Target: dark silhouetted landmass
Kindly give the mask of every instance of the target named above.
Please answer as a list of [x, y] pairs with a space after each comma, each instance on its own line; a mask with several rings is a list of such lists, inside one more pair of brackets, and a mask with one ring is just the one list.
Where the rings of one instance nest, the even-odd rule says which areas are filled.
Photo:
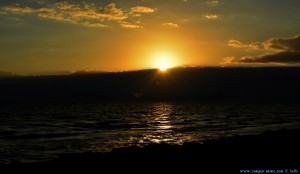
[[0, 101], [97, 101], [120, 100], [213, 100], [217, 101], [226, 100], [241, 100], [245, 101], [254, 100], [282, 100], [295, 101], [300, 99], [300, 67], [266, 67], [264, 68], [179, 68], [171, 69], [164, 73], [157, 70], [147, 70], [113, 73], [77, 73], [69, 75], [53, 76], [46, 76], [5, 78], [0, 80]]
[[51, 161], [32, 163], [13, 163], [9, 165], [1, 165], [10, 169], [17, 169], [37, 170], [41, 169], [42, 171], [57, 170], [62, 168], [71, 171], [80, 169], [89, 170], [95, 170], [101, 172], [104, 170], [113, 171], [133, 171], [137, 172], [141, 170], [156, 172], [159, 171], [177, 172], [181, 171], [188, 172], [196, 171], [198, 173], [239, 173], [243, 170], [277, 170], [294, 169], [299, 170], [299, 166], [300, 162], [299, 158], [300, 153], [298, 149], [300, 145], [298, 138], [300, 134], [300, 130], [284, 130], [271, 131], [256, 135], [235, 136], [230, 138], [226, 138], [215, 140], [209, 140], [201, 144], [191, 142], [180, 145], [156, 144], [148, 145], [142, 148], [136, 146], [114, 149], [108, 153], [92, 153], [70, 154], [61, 155], [60, 157]]
[[104, 73], [108, 73], [110, 72], [103, 71], [89, 70], [79, 70], [81, 71], [76, 71], [70, 74], [73, 75], [88, 75], [88, 74], [92, 75]]
[[10, 72], [0, 71], [0, 78], [11, 77], [16, 77], [19, 76], [15, 74]]

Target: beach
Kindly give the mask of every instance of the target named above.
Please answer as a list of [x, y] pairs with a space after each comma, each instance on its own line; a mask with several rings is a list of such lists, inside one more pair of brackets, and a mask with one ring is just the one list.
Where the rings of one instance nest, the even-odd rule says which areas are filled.
[[[32, 163], [13, 163], [1, 166], [9, 170], [50, 171], [61, 169], [73, 171], [86, 169], [89, 170], [96, 169], [115, 171], [137, 171], [142, 167], [145, 171], [149, 170], [152, 171], [160, 167], [162, 170], [175, 171], [183, 170], [188, 171], [193, 171], [195, 170], [206, 173], [219, 173], [228, 172], [239, 173], [272, 172], [273, 170], [278, 173], [289, 169], [289, 173], [298, 171], [300, 162], [298, 157], [299, 155], [299, 143], [298, 138], [300, 134], [300, 129], [291, 130], [283, 129], [276, 131], [268, 131], [258, 135], [251, 135], [237, 136], [206, 141], [202, 144], [192, 142], [181, 145], [156, 144], [152, 144], [142, 147], [133, 146], [125, 148], [118, 148], [114, 149], [110, 152], [104, 153], [88, 153], [62, 154], [59, 158], [48, 161]], [[149, 166], [152, 166], [151, 170]]]

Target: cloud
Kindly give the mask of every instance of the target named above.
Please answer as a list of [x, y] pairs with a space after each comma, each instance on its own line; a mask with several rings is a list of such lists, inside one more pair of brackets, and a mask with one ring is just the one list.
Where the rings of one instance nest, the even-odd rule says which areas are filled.
[[92, 23], [87, 21], [82, 23], [84, 26], [93, 27], [104, 28], [109, 26], [104, 24], [98, 23]]
[[132, 18], [137, 16], [141, 16], [142, 13], [151, 13], [155, 10], [149, 7], [139, 6], [131, 8], [131, 11], [125, 11], [124, 9], [118, 8], [116, 4], [112, 3], [105, 6], [98, 6], [91, 3], [82, 2], [80, 3], [74, 3], [65, 1], [63, 2], [59, 2], [42, 7], [35, 7], [23, 6], [17, 3], [7, 6], [3, 7], [1, 13], [6, 13], [27, 14], [31, 13], [43, 18], [54, 19], [52, 20], [62, 21], [74, 24], [79, 24], [85, 26], [93, 27], [97, 27], [101, 28], [110, 26], [114, 23], [126, 28], [142, 28], [142, 27], [128, 22], [125, 20], [133, 20]]
[[131, 12], [138, 13], [153, 13], [155, 10], [151, 8], [142, 6], [135, 6], [137, 7], [132, 7], [131, 10]]
[[294, 64], [299, 64], [300, 62], [300, 35], [291, 38], [279, 39], [271, 39], [267, 41], [260, 43], [258, 42], [242, 43], [235, 40], [232, 40], [231, 45], [228, 46], [232, 46], [240, 48], [247, 48], [251, 47], [258, 48], [258, 46], [263, 45], [263, 49], [267, 52], [262, 55], [258, 56], [245, 56], [238, 59], [234, 57], [228, 57], [224, 58], [222, 64], [241, 63], [273, 63]]
[[71, 4], [67, 2], [59, 2], [61, 3], [57, 3], [56, 5], [59, 9], [64, 10], [70, 10], [74, 8], [75, 7], [77, 6], [75, 4]]
[[216, 6], [220, 4], [221, 3], [217, 0], [209, 0], [211, 1], [207, 1], [207, 4], [212, 6]]
[[175, 28], [179, 28], [179, 25], [175, 23], [167, 22], [169, 23], [163, 23], [162, 26], [167, 27]]
[[254, 49], [259, 49], [263, 47], [262, 43], [258, 42], [247, 42], [245, 43], [232, 39], [227, 42], [229, 42], [228, 45], [229, 46], [237, 48], [241, 48]]
[[214, 20], [219, 18], [219, 16], [215, 14], [207, 14], [209, 15], [205, 15], [203, 16], [207, 19]]
[[282, 52], [275, 54], [268, 54], [260, 56], [255, 57], [249, 56], [245, 56], [239, 59], [236, 59], [236, 58], [229, 60], [231, 59], [224, 58], [223, 60], [225, 64], [232, 63], [278, 63], [291, 64], [300, 63], [300, 52], [289, 52], [285, 51], [287, 52]]
[[272, 39], [265, 42], [263, 44], [266, 50], [267, 49], [268, 49], [280, 51], [288, 51], [299, 52], [300, 50], [300, 35], [298, 35], [292, 38], [278, 39]]
[[229, 56], [222, 59], [224, 60], [220, 63], [223, 64], [231, 64], [236, 63], [236, 57], [233, 56]]
[[26, 6], [22, 7], [20, 4], [16, 3], [5, 7], [3, 7], [4, 12], [8, 12], [19, 13], [33, 13], [37, 11], [31, 8]]
[[119, 24], [123, 27], [125, 28], [136, 29], [141, 28], [139, 29], [144, 28], [142, 26], [138, 25], [123, 21], [122, 20]]

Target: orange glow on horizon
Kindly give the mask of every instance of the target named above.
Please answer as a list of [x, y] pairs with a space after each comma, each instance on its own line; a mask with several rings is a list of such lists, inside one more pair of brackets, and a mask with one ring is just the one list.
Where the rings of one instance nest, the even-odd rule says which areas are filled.
[[176, 54], [172, 52], [164, 51], [159, 51], [161, 52], [156, 52], [150, 56], [149, 64], [152, 68], [156, 68], [160, 70], [161, 71], [166, 71], [168, 69], [179, 65], [179, 62]]

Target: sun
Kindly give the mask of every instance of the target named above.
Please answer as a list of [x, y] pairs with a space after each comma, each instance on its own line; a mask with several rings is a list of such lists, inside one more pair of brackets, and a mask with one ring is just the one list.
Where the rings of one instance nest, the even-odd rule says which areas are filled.
[[161, 63], [163, 64], [160, 64], [158, 68], [159, 68], [160, 71], [165, 71], [169, 68], [167, 64]]
[[177, 65], [177, 60], [175, 54], [171, 52], [158, 52], [154, 54], [152, 58], [154, 64], [153, 66], [161, 71], [166, 71], [168, 69], [173, 67]]

